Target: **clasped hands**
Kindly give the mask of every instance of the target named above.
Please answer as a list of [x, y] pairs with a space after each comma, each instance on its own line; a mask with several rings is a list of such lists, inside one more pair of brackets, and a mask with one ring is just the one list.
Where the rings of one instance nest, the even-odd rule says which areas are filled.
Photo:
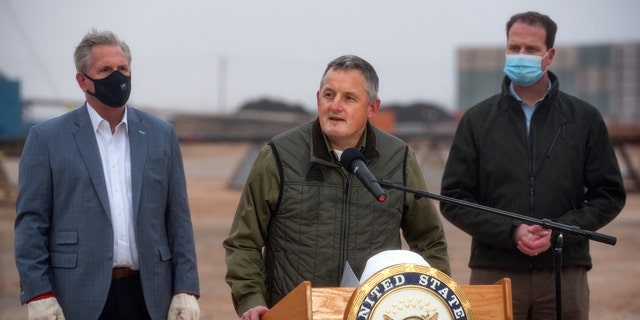
[[516, 229], [513, 236], [514, 241], [518, 250], [529, 256], [535, 256], [547, 250], [551, 247], [551, 230], [545, 229], [539, 225], [534, 225], [520, 224]]

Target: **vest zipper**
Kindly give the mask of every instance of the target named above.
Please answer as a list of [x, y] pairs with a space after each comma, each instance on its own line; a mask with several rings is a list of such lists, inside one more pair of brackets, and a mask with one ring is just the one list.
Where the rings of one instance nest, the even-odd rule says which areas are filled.
[[339, 263], [340, 267], [337, 277], [339, 283], [341, 279], [342, 273], [346, 264], [347, 256], [347, 250], [348, 246], [347, 241], [349, 217], [348, 207], [349, 200], [350, 180], [353, 175], [349, 174], [345, 176], [344, 191], [344, 199], [342, 204], [343, 208], [342, 212], [343, 212], [341, 219], [341, 226], [340, 253], [339, 251], [340, 259]]

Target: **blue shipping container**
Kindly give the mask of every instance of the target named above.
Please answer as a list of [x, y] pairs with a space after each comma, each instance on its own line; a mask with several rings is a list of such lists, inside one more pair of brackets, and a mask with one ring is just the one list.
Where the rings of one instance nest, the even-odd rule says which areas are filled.
[[18, 81], [13, 81], [0, 76], [0, 140], [11, 140], [23, 136], [22, 111], [20, 97], [20, 85]]

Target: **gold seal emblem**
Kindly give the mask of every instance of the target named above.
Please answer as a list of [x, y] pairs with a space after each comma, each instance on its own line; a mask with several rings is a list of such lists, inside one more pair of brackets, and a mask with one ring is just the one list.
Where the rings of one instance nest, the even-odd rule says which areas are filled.
[[474, 320], [470, 304], [461, 288], [448, 276], [435, 268], [414, 264], [398, 264], [378, 271], [355, 290], [346, 308], [344, 319], [349, 320]]

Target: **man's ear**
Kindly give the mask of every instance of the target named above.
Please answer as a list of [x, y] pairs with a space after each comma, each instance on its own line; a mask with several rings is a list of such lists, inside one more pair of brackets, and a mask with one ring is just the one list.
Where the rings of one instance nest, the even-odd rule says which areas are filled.
[[79, 86], [83, 92], [86, 92], [88, 90], [88, 86], [87, 81], [89, 81], [81, 72], [77, 72], [76, 75], [76, 79]]
[[551, 48], [550, 50], [549, 48], [549, 52], [547, 56], [548, 62], [547, 67], [552, 64], [552, 62], [555, 56], [556, 50], [555, 48]]
[[376, 98], [370, 105], [369, 107], [368, 116], [369, 119], [373, 118], [380, 108], [381, 102], [379, 98]]

